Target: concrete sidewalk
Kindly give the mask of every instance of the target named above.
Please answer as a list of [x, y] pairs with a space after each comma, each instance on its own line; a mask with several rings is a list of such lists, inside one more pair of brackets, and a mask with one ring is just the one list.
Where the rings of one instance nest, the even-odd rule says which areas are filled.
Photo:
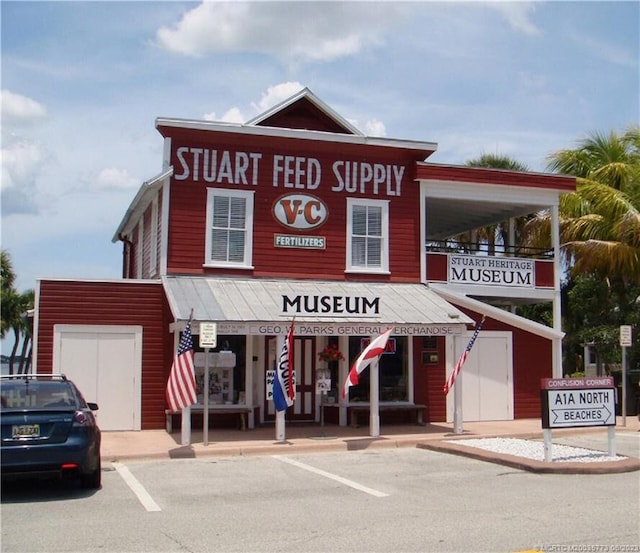
[[[179, 431], [170, 434], [163, 430], [102, 432], [102, 462], [151, 459], [194, 458], [209, 456], [260, 455], [359, 450], [378, 448], [391, 448], [424, 446], [430, 449], [465, 455], [465, 448], [450, 447], [447, 442], [454, 439], [490, 437], [514, 437], [526, 439], [543, 438], [540, 419], [523, 419], [525, 420], [463, 423], [463, 434], [454, 434], [452, 423], [434, 423], [423, 426], [411, 425], [386, 425], [381, 427], [380, 437], [370, 437], [368, 425], [357, 428], [329, 425], [303, 425], [289, 423], [286, 427], [286, 440], [282, 443], [276, 441], [274, 425], [270, 425], [246, 431], [210, 428], [207, 446], [203, 442], [203, 433], [199, 430], [193, 430], [190, 445], [181, 445], [181, 435]], [[599, 465], [597, 472], [620, 472], [619, 469], [636, 470], [640, 469], [640, 461], [632, 457], [630, 465], [625, 461], [593, 463], [589, 465]], [[578, 436], [585, 433], [600, 432], [603, 436], [603, 450], [607, 450], [606, 427], [582, 429], [578, 428], [553, 430], [552, 437]], [[616, 432], [637, 432], [640, 428], [638, 416], [626, 416], [626, 425], [622, 427], [622, 419], [618, 417]], [[494, 462], [504, 461], [499, 454], [468, 455]], [[535, 470], [527, 460], [521, 460], [524, 469]], [[548, 465], [557, 466], [561, 463], [542, 463], [540, 473]], [[562, 463], [565, 469], [572, 463]]]

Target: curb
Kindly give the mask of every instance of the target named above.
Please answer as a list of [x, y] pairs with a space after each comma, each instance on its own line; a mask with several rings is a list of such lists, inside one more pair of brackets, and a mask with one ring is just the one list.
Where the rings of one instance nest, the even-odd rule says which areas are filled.
[[202, 444], [179, 446], [163, 451], [139, 453], [115, 453], [103, 455], [102, 462], [107, 463], [125, 461], [163, 460], [174, 459], [191, 459], [211, 457], [254, 456], [323, 452], [344, 452], [371, 449], [392, 449], [410, 447], [417, 447], [421, 440], [417, 438], [400, 439], [396, 438], [337, 438], [307, 438], [304, 442], [298, 441], [273, 442], [223, 446], [214, 443], [211, 448]]
[[430, 442], [424, 442], [417, 444], [418, 448], [457, 455], [511, 467], [536, 473], [583, 474], [606, 474], [632, 472], [640, 470], [640, 459], [629, 457], [619, 461], [608, 461], [588, 463], [572, 462], [553, 462], [539, 461], [506, 454], [501, 454], [467, 446], [451, 443], [447, 443], [438, 440]]

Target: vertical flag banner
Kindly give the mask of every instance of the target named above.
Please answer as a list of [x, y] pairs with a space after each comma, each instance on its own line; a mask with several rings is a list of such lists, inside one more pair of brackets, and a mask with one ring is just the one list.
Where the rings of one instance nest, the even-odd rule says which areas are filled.
[[343, 388], [342, 397], [346, 399], [349, 387], [359, 383], [359, 374], [370, 365], [372, 361], [379, 357], [385, 350], [386, 344], [393, 329], [393, 326], [375, 339], [371, 341], [369, 345], [363, 350], [353, 363], [351, 367]]
[[295, 386], [293, 366], [294, 320], [291, 325], [284, 341], [277, 368], [273, 386], [273, 398], [275, 409], [279, 412], [285, 410], [293, 404], [295, 397]]
[[194, 360], [193, 341], [191, 331], [191, 321], [189, 320], [188, 324], [182, 332], [176, 355], [174, 359], [166, 389], [166, 399], [171, 412], [176, 412], [184, 408], [195, 404], [197, 399], [194, 372]]
[[453, 386], [457, 377], [471, 350], [485, 320], [484, 316], [477, 326], [470, 340], [465, 349], [457, 361], [456, 364], [443, 389], [445, 395], [447, 395], [450, 390]]

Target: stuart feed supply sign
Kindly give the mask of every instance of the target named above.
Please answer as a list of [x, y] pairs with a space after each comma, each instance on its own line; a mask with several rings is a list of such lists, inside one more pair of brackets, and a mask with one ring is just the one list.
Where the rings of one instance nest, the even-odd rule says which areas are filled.
[[616, 422], [615, 413], [616, 398], [613, 377], [593, 377], [584, 378], [543, 379], [541, 383], [542, 419], [542, 427], [547, 429], [556, 428], [598, 426], [614, 426]]

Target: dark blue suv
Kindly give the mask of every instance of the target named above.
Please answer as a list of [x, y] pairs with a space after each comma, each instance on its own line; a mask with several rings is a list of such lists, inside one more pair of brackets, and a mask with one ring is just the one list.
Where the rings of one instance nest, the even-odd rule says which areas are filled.
[[1, 474], [3, 479], [21, 476], [54, 476], [78, 475], [83, 488], [96, 489], [101, 486], [101, 469], [100, 454], [101, 434], [93, 412], [99, 408], [96, 403], [87, 403], [77, 387], [63, 375], [43, 374], [0, 376], [0, 396], [1, 404], [0, 415], [1, 429], [0, 458]]

